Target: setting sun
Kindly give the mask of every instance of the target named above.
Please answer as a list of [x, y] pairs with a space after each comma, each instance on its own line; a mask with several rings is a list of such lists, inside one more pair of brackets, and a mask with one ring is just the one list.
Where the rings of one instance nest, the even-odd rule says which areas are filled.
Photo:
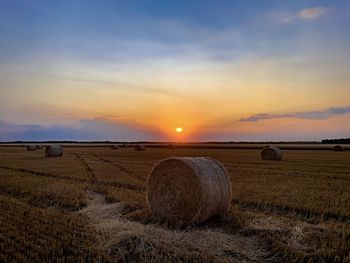
[[183, 128], [179, 127], [178, 127], [174, 130], [178, 133], [179, 133], [183, 132]]

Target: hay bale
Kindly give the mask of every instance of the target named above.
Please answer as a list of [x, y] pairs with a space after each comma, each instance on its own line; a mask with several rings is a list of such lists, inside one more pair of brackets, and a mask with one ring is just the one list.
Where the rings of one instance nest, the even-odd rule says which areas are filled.
[[172, 144], [168, 144], [167, 148], [170, 149], [175, 149], [176, 147], [176, 145]]
[[44, 148], [43, 145], [37, 145], [37, 149], [43, 149]]
[[141, 144], [139, 144], [135, 146], [135, 151], [145, 151], [145, 146]]
[[119, 146], [117, 145], [113, 145], [112, 144], [111, 149], [115, 149], [115, 150], [119, 149]]
[[261, 156], [262, 160], [272, 160], [281, 161], [283, 156], [282, 153], [281, 149], [277, 147], [273, 146], [267, 146], [262, 149]]
[[334, 146], [333, 150], [337, 152], [342, 152], [344, 150], [342, 146], [341, 145], [338, 145]]
[[147, 200], [148, 206], [153, 216], [160, 219], [164, 219], [177, 222], [200, 223], [205, 221], [210, 218], [223, 213], [226, 211], [230, 202], [231, 190], [230, 181], [226, 171], [223, 165], [214, 159], [202, 157], [172, 157], [161, 161], [155, 165], [148, 179], [147, 194]]
[[36, 151], [37, 149], [37, 145], [28, 145], [27, 147], [27, 151]]
[[47, 146], [45, 150], [45, 156], [48, 157], [59, 157], [63, 156], [63, 147], [60, 145], [50, 145], [52, 146]]

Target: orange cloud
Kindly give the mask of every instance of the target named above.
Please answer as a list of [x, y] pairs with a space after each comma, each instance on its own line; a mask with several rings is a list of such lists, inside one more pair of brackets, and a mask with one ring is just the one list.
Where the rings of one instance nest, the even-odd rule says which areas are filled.
[[298, 17], [302, 19], [315, 19], [326, 14], [327, 10], [325, 7], [316, 7], [312, 8], [308, 8], [302, 9], [299, 13]]

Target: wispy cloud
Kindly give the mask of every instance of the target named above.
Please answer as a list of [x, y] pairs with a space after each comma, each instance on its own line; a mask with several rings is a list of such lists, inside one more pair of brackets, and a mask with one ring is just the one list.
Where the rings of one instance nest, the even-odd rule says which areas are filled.
[[289, 118], [310, 119], [318, 120], [321, 119], [325, 119], [332, 116], [337, 115], [346, 114], [350, 113], [350, 106], [346, 106], [348, 107], [332, 107], [324, 110], [314, 111], [295, 112], [278, 114], [261, 113], [259, 114], [253, 115], [249, 117], [240, 119], [240, 121], [249, 122], [256, 122], [262, 120], [272, 119], [285, 118]]
[[315, 7], [313, 8], [306, 8], [301, 10], [298, 15], [300, 19], [315, 19], [326, 14], [327, 10], [325, 7]]
[[326, 7], [319, 6], [319, 7], [304, 8], [296, 12], [283, 12], [278, 15], [280, 22], [285, 23], [291, 22], [297, 20], [312, 20], [320, 18], [320, 17], [325, 15], [328, 11]]

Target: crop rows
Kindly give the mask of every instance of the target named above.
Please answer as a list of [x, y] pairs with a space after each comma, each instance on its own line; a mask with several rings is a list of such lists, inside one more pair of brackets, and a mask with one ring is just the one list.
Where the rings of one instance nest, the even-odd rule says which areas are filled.
[[[93, 230], [87, 228], [87, 220], [72, 213], [87, 205], [85, 194], [87, 190], [103, 193], [107, 202], [122, 202], [123, 210], [121, 216], [125, 222], [141, 223], [144, 227], [154, 225], [172, 233], [173, 227], [154, 220], [149, 214], [146, 202], [146, 178], [153, 165], [162, 159], [172, 156], [209, 156], [222, 162], [227, 168], [232, 184], [232, 200], [229, 210], [224, 218], [215, 219], [201, 226], [189, 226], [188, 231], [197, 231], [214, 230], [234, 236], [239, 235], [255, 240], [271, 253], [269, 260], [304, 262], [313, 261], [340, 262], [350, 260], [350, 179], [350, 153], [345, 152], [340, 155], [330, 152], [294, 151], [285, 155], [285, 160], [281, 162], [272, 162], [260, 161], [258, 151], [206, 149], [149, 149], [141, 153], [136, 153], [130, 148], [122, 148], [117, 151], [101, 148], [65, 149], [65, 157], [51, 160], [40, 157], [38, 153], [19, 152], [18, 148], [7, 152], [0, 148], [0, 220], [1, 230], [0, 235], [1, 261], [43, 261], [49, 254], [57, 261], [87, 261], [102, 259], [100, 255], [107, 252], [96, 250]], [[137, 248], [149, 238], [135, 233], [135, 238], [130, 238], [116, 250]], [[13, 232], [16, 227], [24, 233], [32, 233], [30, 228], [39, 233], [41, 226], [36, 224], [36, 220], [42, 224], [43, 238], [32, 239], [26, 235], [22, 241], [19, 232]], [[62, 240], [54, 233], [51, 241], [47, 226], [50, 219], [59, 231], [66, 229], [70, 233], [62, 234]], [[28, 222], [24, 224], [22, 211], [26, 216], [29, 212]], [[21, 252], [26, 243], [28, 252]], [[64, 245], [62, 250], [57, 242]], [[76, 245], [80, 239], [82, 246]], [[28, 226], [22, 229], [20, 224]], [[230, 254], [227, 258], [236, 258]], [[35, 215], [42, 217], [42, 222]], [[57, 220], [58, 214], [63, 217]], [[73, 225], [78, 231], [72, 230]], [[161, 235], [158, 242], [162, 242]], [[16, 244], [10, 243], [15, 240]]]
[[47, 262], [51, 261], [60, 262], [92, 262], [101, 257], [95, 245], [94, 234], [88, 227], [84, 219], [72, 214], [63, 213], [57, 210], [53, 209], [36, 208], [16, 199], [0, 196], [0, 262]]

